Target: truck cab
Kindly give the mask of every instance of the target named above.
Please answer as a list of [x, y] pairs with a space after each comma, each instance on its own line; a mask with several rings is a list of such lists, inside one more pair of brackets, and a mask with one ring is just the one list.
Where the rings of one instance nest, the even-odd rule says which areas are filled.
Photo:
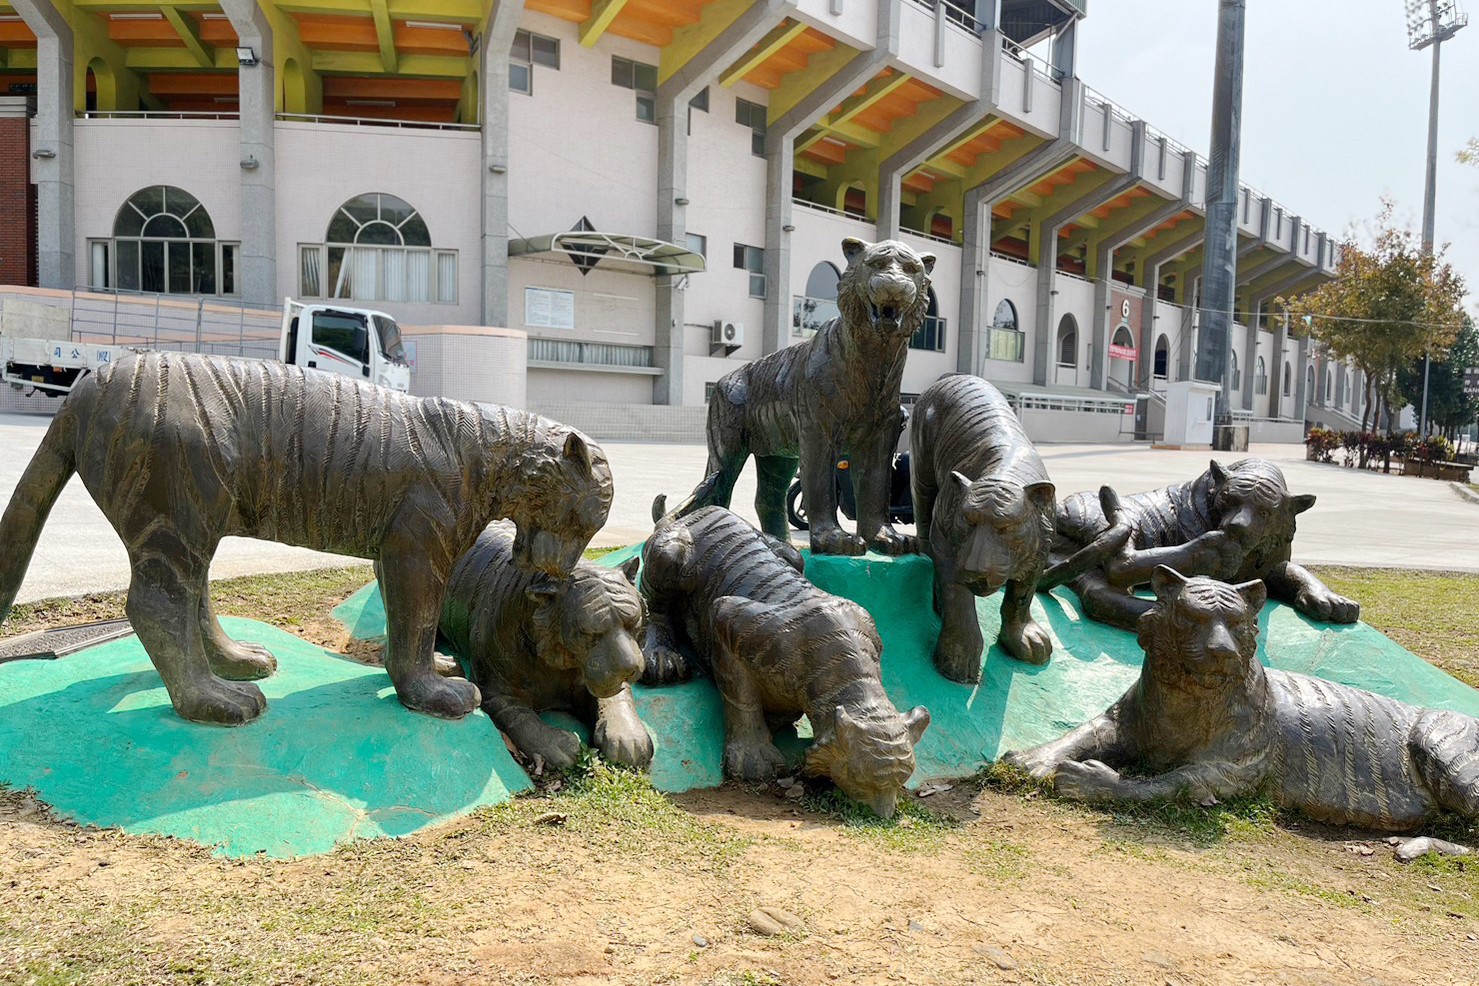
[[284, 304], [279, 357], [286, 363], [369, 381], [377, 385], [404, 392], [409, 390], [410, 366], [398, 326], [392, 317], [379, 311], [322, 304], [306, 304], [287, 299]]

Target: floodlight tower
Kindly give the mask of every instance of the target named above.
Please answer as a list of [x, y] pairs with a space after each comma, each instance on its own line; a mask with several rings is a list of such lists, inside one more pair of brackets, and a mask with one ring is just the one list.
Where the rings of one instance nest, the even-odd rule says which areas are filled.
[[[1431, 46], [1433, 53], [1432, 62], [1422, 244], [1425, 253], [1431, 255], [1434, 250], [1438, 119], [1439, 115], [1439, 87], [1442, 42], [1451, 38], [1468, 23], [1468, 16], [1461, 11], [1458, 0], [1405, 0], [1409, 49], [1416, 51]], [[1430, 356], [1425, 353], [1423, 390], [1419, 436], [1426, 437]]]

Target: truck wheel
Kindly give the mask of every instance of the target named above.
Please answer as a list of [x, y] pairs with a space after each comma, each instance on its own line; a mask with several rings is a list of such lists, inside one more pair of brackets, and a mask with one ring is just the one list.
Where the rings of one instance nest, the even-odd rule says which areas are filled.
[[810, 528], [806, 519], [805, 506], [802, 500], [802, 488], [800, 482], [796, 481], [792, 483], [787, 495], [787, 513], [791, 525], [795, 530], [805, 531]]

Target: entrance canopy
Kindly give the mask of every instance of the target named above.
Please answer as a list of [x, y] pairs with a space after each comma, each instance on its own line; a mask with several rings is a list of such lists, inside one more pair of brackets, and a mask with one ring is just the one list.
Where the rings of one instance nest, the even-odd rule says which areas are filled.
[[509, 240], [508, 256], [533, 256], [545, 254], [565, 254], [585, 273], [599, 264], [632, 273], [656, 276], [667, 276], [702, 272], [706, 269], [704, 257], [684, 246], [652, 238], [633, 235], [607, 233], [594, 230], [570, 230], [541, 236]]

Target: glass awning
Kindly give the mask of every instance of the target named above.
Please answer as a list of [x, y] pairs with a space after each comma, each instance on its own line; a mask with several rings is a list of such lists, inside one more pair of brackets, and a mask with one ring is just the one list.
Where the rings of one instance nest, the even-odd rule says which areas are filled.
[[705, 258], [684, 246], [652, 238], [633, 235], [608, 233], [592, 230], [571, 230], [536, 237], [511, 239], [508, 246], [508, 256], [530, 256], [563, 253], [584, 272], [600, 265], [627, 272], [657, 276], [668, 276], [704, 272]]

